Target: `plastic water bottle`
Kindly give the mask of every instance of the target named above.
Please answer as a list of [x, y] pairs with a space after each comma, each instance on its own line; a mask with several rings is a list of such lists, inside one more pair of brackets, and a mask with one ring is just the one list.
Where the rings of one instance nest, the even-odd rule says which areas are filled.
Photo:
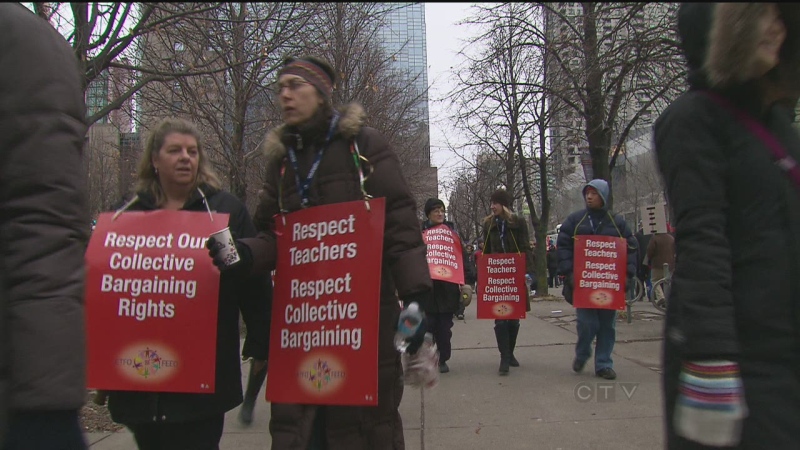
[[414, 355], [407, 354], [408, 345], [407, 338], [414, 336], [422, 325], [424, 314], [420, 309], [418, 303], [412, 302], [407, 308], [401, 312], [398, 322], [397, 330], [395, 334], [395, 346], [400, 351], [403, 370], [403, 378], [405, 384], [418, 387], [431, 388], [438, 384], [439, 376], [438, 364], [439, 358], [438, 351], [431, 333], [425, 333], [423, 343]]
[[418, 303], [412, 302], [405, 310], [401, 311], [394, 340], [397, 350], [404, 354], [409, 344], [406, 339], [415, 335], [422, 323], [423, 318], [423, 314], [420, 310]]

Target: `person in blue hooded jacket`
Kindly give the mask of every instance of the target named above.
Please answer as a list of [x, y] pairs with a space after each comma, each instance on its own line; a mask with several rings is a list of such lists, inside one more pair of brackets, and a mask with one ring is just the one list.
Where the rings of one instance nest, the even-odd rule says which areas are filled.
[[[597, 235], [621, 237], [628, 241], [627, 277], [629, 281], [636, 275], [636, 262], [637, 242], [630, 229], [622, 216], [611, 213], [608, 209], [609, 186], [605, 180], [596, 179], [589, 182], [582, 191], [587, 208], [570, 214], [562, 224], [557, 239], [558, 274], [566, 277], [563, 292], [566, 300], [572, 305], [573, 279], [573, 266], [574, 236], [579, 235]], [[581, 372], [592, 354], [591, 343], [597, 337], [595, 352], [595, 372], [598, 377], [611, 380], [616, 378], [611, 355], [615, 342], [616, 310], [588, 308], [577, 308], [577, 328], [578, 336], [572, 368], [574, 372]]]

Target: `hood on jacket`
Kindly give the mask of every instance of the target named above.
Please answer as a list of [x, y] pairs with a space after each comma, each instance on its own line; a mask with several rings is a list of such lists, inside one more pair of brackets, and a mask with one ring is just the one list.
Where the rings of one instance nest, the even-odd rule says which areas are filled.
[[[682, 3], [678, 12], [678, 30], [682, 47], [689, 69], [689, 82], [692, 87], [699, 88], [708, 87], [722, 89], [739, 85], [747, 81], [756, 63], [756, 54], [759, 44], [759, 20], [766, 11], [766, 3]], [[798, 51], [800, 36], [800, 4], [776, 4], [786, 27], [786, 39], [781, 50], [781, 65], [789, 65], [795, 68], [800, 64], [800, 55]]]
[[585, 197], [587, 187], [592, 187], [597, 190], [603, 202], [602, 210], [607, 210], [608, 204], [608, 199], [610, 191], [608, 184], [605, 180], [599, 179], [594, 179], [587, 183], [584, 187], [581, 194]]
[[[365, 115], [363, 108], [354, 102], [339, 109], [340, 117], [335, 134], [347, 140], [354, 138], [362, 128]], [[268, 134], [265, 140], [263, 150], [268, 162], [281, 162], [288, 152], [282, 138], [287, 126], [285, 124], [272, 129]]]

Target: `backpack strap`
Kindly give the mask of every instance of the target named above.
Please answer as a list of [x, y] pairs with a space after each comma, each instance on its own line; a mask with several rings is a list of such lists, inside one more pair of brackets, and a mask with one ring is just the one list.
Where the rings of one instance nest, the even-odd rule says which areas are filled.
[[724, 97], [712, 91], [703, 91], [704, 94], [715, 103], [729, 112], [767, 147], [774, 162], [790, 180], [798, 191], [800, 191], [800, 167], [797, 162], [788, 152], [780, 141], [774, 136], [770, 130], [744, 110], [738, 107]]

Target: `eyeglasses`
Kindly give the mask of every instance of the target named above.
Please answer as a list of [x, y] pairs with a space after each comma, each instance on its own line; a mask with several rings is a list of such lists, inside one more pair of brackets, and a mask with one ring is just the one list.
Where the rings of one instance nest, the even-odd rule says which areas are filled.
[[278, 82], [273, 83], [272, 86], [273, 89], [276, 94], [281, 94], [284, 88], [288, 88], [290, 92], [293, 92], [305, 85], [310, 84], [309, 82], [300, 78], [294, 78], [282, 83]]

